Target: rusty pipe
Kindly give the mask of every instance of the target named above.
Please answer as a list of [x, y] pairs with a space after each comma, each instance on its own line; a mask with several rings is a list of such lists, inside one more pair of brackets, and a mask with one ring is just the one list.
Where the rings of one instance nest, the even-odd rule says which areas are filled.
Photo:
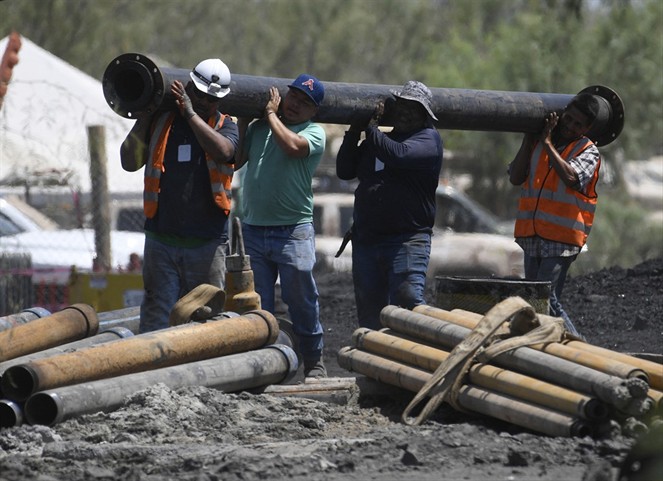
[[[595, 354], [585, 350], [577, 349], [573, 346], [567, 345], [562, 343], [554, 342], [555, 343], [537, 344], [528, 346], [532, 349], [546, 353], [620, 378], [638, 378], [649, 383], [649, 377], [646, 371], [632, 365], [608, 357]], [[416, 306], [413, 311], [462, 326], [470, 329], [474, 329], [483, 316], [469, 311], [455, 310], [450, 312], [431, 306]], [[538, 314], [539, 318], [550, 318], [550, 316]]]
[[100, 411], [110, 411], [120, 406], [127, 396], [158, 383], [162, 383], [172, 389], [195, 386], [203, 386], [227, 392], [239, 391], [282, 382], [296, 373], [298, 366], [297, 356], [290, 346], [274, 344], [260, 349], [189, 363], [68, 386], [42, 391], [34, 394], [26, 401], [24, 409], [25, 417], [29, 424], [41, 424], [50, 426], [79, 415]]
[[33, 320], [27, 323], [0, 332], [0, 362], [12, 359], [19, 356], [32, 353], [66, 343], [82, 339], [97, 333], [98, 329], [98, 320], [95, 310], [87, 304], [74, 304], [48, 316]]
[[267, 311], [252, 311], [236, 317], [201, 324], [191, 323], [135, 336], [66, 353], [13, 366], [6, 370], [0, 381], [0, 387], [6, 398], [22, 402], [35, 392], [58, 387], [186, 363], [259, 348], [272, 343], [278, 338], [279, 330], [276, 318]]
[[[468, 371], [468, 383], [544, 407], [594, 421], [605, 419], [608, 415], [608, 409], [606, 405], [595, 398], [571, 390], [511, 371], [484, 364], [476, 364]], [[361, 327], [353, 333], [354, 346], [364, 351], [423, 369], [433, 373], [450, 354], [446, 351], [395, 336], [387, 331], [375, 331]]]
[[[438, 129], [514, 132], [538, 132], [542, 130], [545, 115], [553, 111], [562, 111], [574, 95], [443, 88], [430, 88], [433, 95], [432, 108], [439, 120], [435, 125]], [[108, 104], [117, 114], [127, 118], [134, 118], [143, 113], [152, 113], [159, 109], [172, 109], [174, 104], [169, 87], [175, 79], [185, 84], [190, 80], [189, 69], [159, 67], [153, 60], [139, 53], [125, 53], [112, 60], [103, 74], [102, 83], [104, 95]], [[400, 90], [401, 86], [333, 82], [325, 81], [325, 97], [314, 120], [323, 123], [348, 124], [356, 117], [370, 117], [378, 101], [385, 100], [385, 114], [381, 122], [385, 125], [392, 125], [390, 90]], [[275, 85], [284, 96], [291, 79], [232, 74], [230, 93], [220, 101], [220, 110], [232, 116], [260, 118], [269, 97], [269, 88]], [[597, 85], [581, 90], [595, 96], [599, 102], [599, 115], [588, 136], [599, 145], [605, 145], [616, 139], [621, 132], [624, 121], [624, 106], [618, 94], [608, 87]]]
[[[639, 412], [641, 408], [632, 406], [632, 400], [646, 401], [647, 383], [638, 378], [624, 379], [614, 376], [526, 347], [519, 347], [494, 358], [490, 363], [550, 382], [570, 389], [597, 397], [603, 401], [620, 409], [626, 409], [630, 407]], [[394, 306], [386, 306], [381, 312], [381, 320], [383, 325], [397, 332], [444, 347], [452, 348], [461, 342], [470, 334], [471, 330], [445, 321]]]
[[11, 314], [6, 316], [0, 317], [0, 332], [29, 322], [33, 320], [51, 315], [51, 312], [41, 307], [33, 307], [22, 310], [18, 313]]
[[121, 327], [114, 327], [106, 330], [96, 335], [92, 336], [76, 341], [60, 345], [47, 349], [17, 357], [0, 363], [0, 379], [5, 371], [12, 366], [22, 364], [33, 360], [40, 359], [63, 353], [71, 352], [78, 349], [108, 342], [133, 336], [133, 333], [129, 329]]
[[[587, 421], [474, 386], [465, 385], [460, 389], [458, 404], [464, 409], [506, 421], [525, 428], [552, 436], [584, 436], [591, 433], [591, 426]], [[354, 348], [344, 347], [338, 352], [338, 364], [349, 371], [357, 372], [373, 379], [417, 393], [431, 377], [431, 373]]]

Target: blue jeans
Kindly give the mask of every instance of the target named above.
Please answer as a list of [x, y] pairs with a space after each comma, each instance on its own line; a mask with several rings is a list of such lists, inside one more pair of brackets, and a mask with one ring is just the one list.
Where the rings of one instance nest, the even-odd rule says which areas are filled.
[[260, 295], [262, 308], [273, 313], [275, 309], [275, 286], [277, 277], [280, 277], [281, 295], [283, 302], [287, 305], [294, 332], [298, 338], [298, 347], [302, 358], [312, 360], [320, 358], [323, 350], [323, 330], [319, 317], [319, 295], [312, 271], [316, 261], [315, 250], [314, 229], [312, 223], [282, 226], [255, 226], [243, 223], [242, 230], [246, 254], [250, 256], [251, 267], [253, 271], [256, 292]]
[[210, 284], [224, 289], [226, 271], [225, 256], [228, 251], [228, 241], [224, 239], [216, 239], [196, 248], [173, 247], [146, 236], [144, 251], [143, 278], [145, 292], [140, 311], [139, 331], [143, 333], [169, 327], [170, 311], [178, 300], [194, 288], [201, 284]]
[[395, 305], [408, 309], [424, 303], [425, 284], [431, 246], [431, 236], [427, 234], [411, 234], [400, 236], [395, 236], [378, 244], [368, 244], [352, 240], [352, 267], [359, 326], [376, 330], [381, 329], [380, 312], [386, 305]]
[[576, 329], [566, 312], [565, 312], [561, 303], [561, 297], [567, 274], [569, 267], [575, 260], [577, 256], [557, 257], [535, 257], [525, 254], [524, 259], [525, 275], [528, 280], [547, 281], [551, 282], [551, 291], [549, 300], [551, 315], [555, 317], [561, 317], [564, 321], [565, 328], [570, 333], [581, 338], [583, 338]]

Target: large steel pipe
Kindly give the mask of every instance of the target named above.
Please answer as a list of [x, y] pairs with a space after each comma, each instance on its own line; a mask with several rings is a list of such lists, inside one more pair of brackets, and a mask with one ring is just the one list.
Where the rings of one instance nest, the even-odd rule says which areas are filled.
[[[639, 378], [649, 383], [649, 377], [646, 371], [637, 367], [606, 356], [603, 356], [565, 344], [555, 342], [529, 346], [533, 349], [544, 352], [563, 359], [621, 378]], [[481, 314], [460, 310], [447, 311], [435, 307], [422, 305], [414, 307], [413, 311], [467, 328], [474, 329], [482, 318]], [[539, 318], [551, 317], [538, 314]]]
[[0, 332], [29, 322], [37, 319], [51, 315], [51, 312], [41, 307], [33, 307], [31, 308], [25, 309], [18, 313], [11, 314], [6, 316], [0, 317]]
[[[566, 437], [587, 435], [591, 433], [591, 425], [584, 420], [562, 413], [538, 406], [475, 386], [466, 385], [460, 388], [458, 404], [464, 409], [496, 418], [531, 430], [549, 435]], [[345, 347], [338, 352], [339, 365], [348, 370], [360, 373], [384, 383], [403, 388], [417, 393], [433, 375], [431, 373], [353, 348]]]
[[[525, 374], [580, 392], [595, 396], [616, 408], [635, 415], [642, 415], [652, 408], [653, 404], [646, 396], [648, 384], [639, 378], [623, 379], [526, 347], [520, 347], [495, 357], [490, 363]], [[472, 331], [467, 328], [394, 306], [386, 306], [381, 312], [381, 320], [383, 325], [406, 335], [442, 346], [452, 348], [464, 340]]]
[[96, 335], [85, 338], [81, 340], [56, 346], [52, 348], [17, 357], [0, 363], [0, 379], [6, 370], [15, 365], [23, 364], [32, 360], [41, 359], [59, 354], [75, 351], [75, 350], [133, 336], [133, 333], [128, 329], [121, 327], [108, 329], [103, 332]]
[[[606, 405], [595, 398], [518, 373], [489, 365], [476, 364], [468, 371], [468, 379], [471, 384], [551, 409], [587, 419], [594, 420], [605, 419], [608, 415], [608, 409]], [[356, 330], [353, 335], [354, 346], [361, 350], [420, 368], [433, 373], [450, 354], [446, 351], [395, 336], [387, 331], [378, 331], [362, 328]]]
[[95, 310], [87, 304], [73, 304], [58, 312], [0, 332], [0, 362], [12, 359], [16, 357], [46, 349], [59, 345], [78, 340], [94, 335], [98, 332], [98, 320]]
[[[574, 95], [444, 88], [431, 88], [433, 96], [432, 109], [439, 120], [435, 126], [440, 129], [515, 132], [540, 132], [545, 115], [553, 111], [561, 111]], [[134, 118], [143, 113], [172, 108], [173, 100], [170, 95], [170, 85], [174, 80], [189, 81], [190, 69], [158, 67], [150, 58], [138, 53], [125, 53], [113, 59], [106, 68], [102, 79], [104, 95], [109, 106], [122, 117]], [[390, 91], [402, 86], [331, 82], [325, 81], [325, 98], [314, 121], [325, 123], [348, 124], [357, 116], [366, 117], [371, 115], [378, 101], [392, 98]], [[221, 100], [220, 109], [233, 116], [250, 117], [261, 117], [268, 98], [269, 87], [276, 86], [284, 96], [291, 79], [232, 74], [231, 92]], [[622, 130], [624, 121], [624, 106], [617, 93], [605, 86], [592, 86], [581, 90], [597, 96], [600, 108], [599, 116], [588, 136], [601, 146], [614, 141]], [[390, 102], [386, 101], [382, 125], [391, 125]]]
[[242, 316], [199, 324], [194, 323], [137, 335], [126, 339], [122, 339], [10, 367], [5, 372], [0, 381], [0, 387], [6, 398], [17, 401], [23, 401], [36, 392], [48, 389], [191, 362], [256, 349], [275, 342], [280, 331], [276, 318], [267, 311], [260, 310], [246, 313]]
[[261, 349], [174, 366], [68, 386], [35, 393], [25, 402], [24, 413], [29, 424], [42, 424], [50, 426], [75, 416], [100, 411], [110, 411], [120, 406], [127, 396], [157, 383], [162, 383], [173, 389], [194, 386], [204, 386], [227, 392], [239, 391], [282, 382], [287, 379], [298, 370], [297, 354], [287, 345], [272, 345]]

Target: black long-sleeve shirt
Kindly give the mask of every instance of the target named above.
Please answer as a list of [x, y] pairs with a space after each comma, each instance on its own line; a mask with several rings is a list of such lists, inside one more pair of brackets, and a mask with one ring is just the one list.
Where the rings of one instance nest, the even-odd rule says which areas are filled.
[[359, 184], [355, 192], [353, 239], [368, 243], [377, 242], [393, 235], [426, 232], [431, 233], [435, 217], [435, 195], [443, 158], [443, 144], [439, 133], [431, 127], [408, 133], [384, 133], [375, 127], [367, 127], [366, 140], [359, 144], [360, 132], [347, 131], [337, 156], [336, 169], [338, 177], [344, 180], [359, 179]]

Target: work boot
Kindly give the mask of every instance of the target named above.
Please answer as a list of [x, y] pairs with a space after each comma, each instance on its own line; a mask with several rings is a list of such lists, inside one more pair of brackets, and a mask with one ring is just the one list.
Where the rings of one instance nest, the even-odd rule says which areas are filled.
[[304, 376], [314, 378], [327, 378], [327, 373], [322, 357], [321, 357], [317, 359], [304, 359]]

